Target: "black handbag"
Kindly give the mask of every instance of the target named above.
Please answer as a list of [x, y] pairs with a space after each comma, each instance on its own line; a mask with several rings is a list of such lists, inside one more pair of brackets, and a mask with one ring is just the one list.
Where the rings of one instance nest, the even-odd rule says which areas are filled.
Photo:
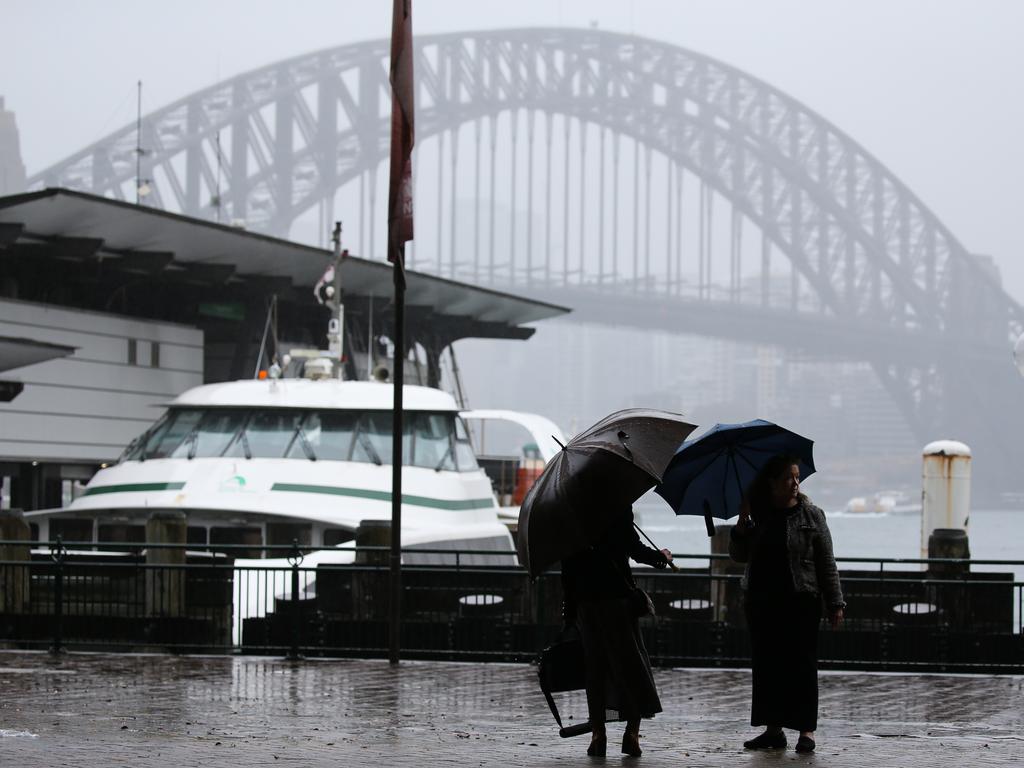
[[538, 665], [538, 675], [541, 689], [552, 713], [560, 729], [560, 736], [564, 738], [586, 733], [591, 730], [589, 722], [581, 722], [568, 727], [563, 727], [561, 717], [551, 693], [581, 690], [586, 686], [586, 670], [582, 640], [578, 629], [571, 627], [563, 631], [559, 638], [541, 652]]

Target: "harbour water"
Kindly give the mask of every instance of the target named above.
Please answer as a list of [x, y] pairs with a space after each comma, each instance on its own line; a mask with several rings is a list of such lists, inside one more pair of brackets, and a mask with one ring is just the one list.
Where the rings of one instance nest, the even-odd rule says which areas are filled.
[[[920, 558], [921, 519], [919, 514], [882, 514], [826, 512], [837, 557], [900, 558]], [[660, 546], [681, 554], [704, 554], [709, 552], [710, 546], [703, 518], [687, 516], [676, 516], [660, 498], [652, 494], [642, 498], [635, 507], [636, 519], [650, 537]], [[973, 559], [1024, 560], [1024, 512], [1017, 510], [976, 510], [971, 513], [969, 524], [970, 553]], [[1013, 570], [1018, 581], [1024, 579], [1024, 566], [977, 565], [978, 570], [1007, 572]]]

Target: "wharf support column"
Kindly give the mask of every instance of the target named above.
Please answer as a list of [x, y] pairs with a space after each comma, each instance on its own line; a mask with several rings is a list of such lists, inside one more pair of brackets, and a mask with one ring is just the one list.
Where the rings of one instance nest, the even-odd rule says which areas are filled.
[[965, 443], [949, 440], [941, 440], [930, 443], [923, 448], [922, 493], [921, 558], [929, 558], [929, 541], [936, 529], [963, 530], [965, 547], [968, 530], [970, 507], [971, 451]]
[[150, 618], [178, 618], [186, 616], [186, 574], [184, 568], [186, 561], [186, 514], [175, 511], [155, 512], [146, 522], [146, 543], [158, 545], [178, 545], [146, 547], [145, 606], [146, 616]]
[[352, 594], [354, 615], [357, 619], [376, 621], [387, 620], [390, 601], [388, 576], [389, 560], [389, 547], [391, 539], [391, 525], [389, 520], [363, 520], [357, 528], [354, 541], [356, 549], [354, 558], [357, 569], [354, 578]]
[[[968, 531], [970, 507], [971, 452], [968, 446], [958, 441], [941, 440], [927, 444], [923, 450], [921, 547], [922, 557], [930, 560], [969, 559], [970, 554]], [[933, 562], [928, 565], [927, 578], [936, 582], [930, 586], [928, 603], [938, 611], [947, 625], [957, 630], [967, 626], [972, 604], [981, 593], [968, 587], [970, 563], [949, 563]]]
[[0, 565], [0, 637], [10, 636], [10, 627], [6, 626], [14, 615], [25, 613], [29, 606], [30, 575], [29, 571], [31, 560], [30, 547], [31, 534], [29, 526], [24, 520], [20, 509], [0, 510], [0, 541], [25, 541], [24, 545], [14, 544], [0, 545], [0, 562], [9, 564]]

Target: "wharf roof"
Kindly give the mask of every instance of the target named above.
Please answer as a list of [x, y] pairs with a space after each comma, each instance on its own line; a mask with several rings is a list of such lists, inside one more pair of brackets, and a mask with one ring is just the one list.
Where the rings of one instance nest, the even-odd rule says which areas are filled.
[[[104, 269], [164, 279], [203, 280], [230, 285], [246, 282], [270, 292], [289, 289], [310, 289], [309, 300], [313, 302], [312, 289], [333, 259], [334, 252], [218, 223], [69, 189], [53, 188], [0, 198], [0, 258], [19, 255], [31, 258], [34, 253], [55, 253], [60, 260], [93, 261]], [[533, 331], [518, 326], [568, 313], [567, 308], [407, 269], [406, 304], [436, 318], [467, 321], [473, 330], [465, 336], [527, 338]], [[384, 304], [392, 297], [392, 266], [384, 262], [349, 256], [341, 265], [343, 300], [372, 298]]]

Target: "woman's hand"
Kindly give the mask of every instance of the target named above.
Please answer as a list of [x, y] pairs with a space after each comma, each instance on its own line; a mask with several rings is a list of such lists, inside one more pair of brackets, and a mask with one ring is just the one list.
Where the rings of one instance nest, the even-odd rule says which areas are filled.
[[751, 524], [750, 506], [747, 499], [743, 498], [741, 502], [739, 519], [736, 524], [736, 528], [741, 532], [745, 532], [750, 528]]
[[836, 628], [843, 622], [844, 616], [844, 609], [840, 607], [830, 612], [830, 623], [832, 628]]
[[668, 549], [661, 549], [660, 552], [664, 559], [666, 564], [671, 564], [673, 560], [672, 552]]

